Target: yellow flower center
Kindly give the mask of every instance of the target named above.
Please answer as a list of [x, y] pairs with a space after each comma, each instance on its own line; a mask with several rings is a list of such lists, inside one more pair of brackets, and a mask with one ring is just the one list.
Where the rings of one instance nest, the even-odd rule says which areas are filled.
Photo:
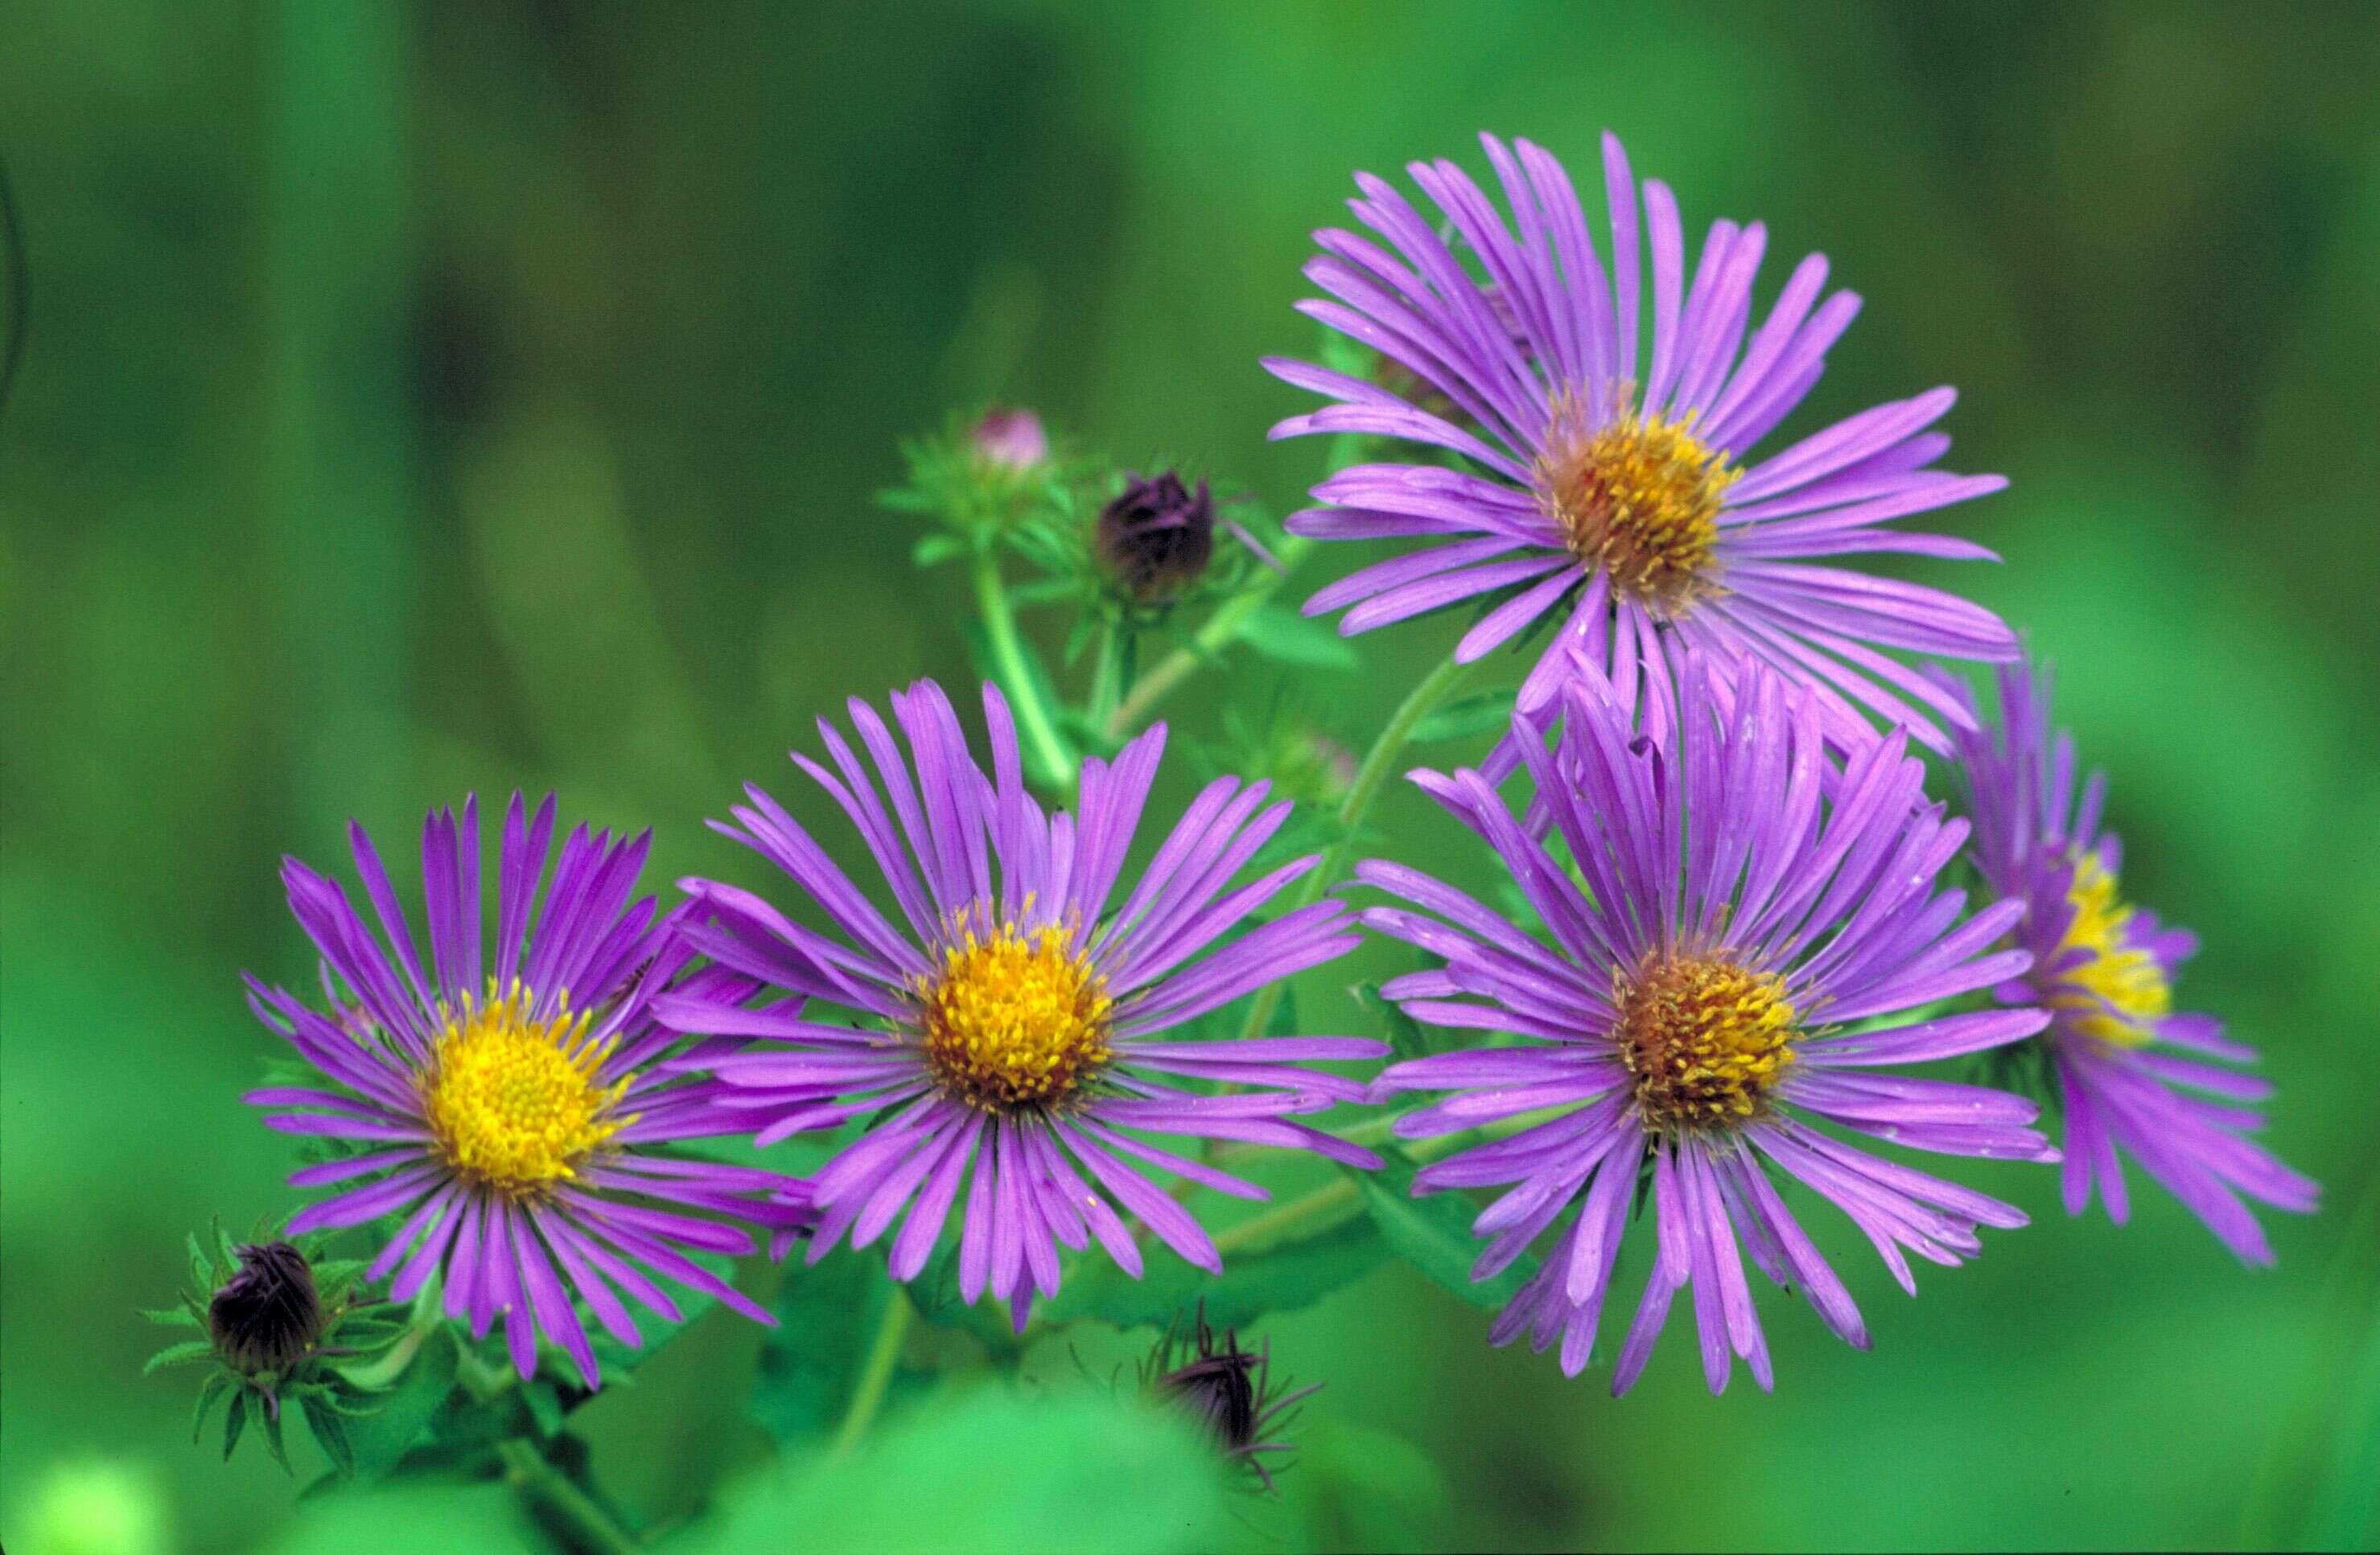
[[1717, 589], [1712, 569], [1722, 496], [1742, 473], [1725, 455], [1693, 435], [1694, 413], [1677, 420], [1625, 408], [1633, 391], [1623, 388], [1617, 396], [1622, 412], [1609, 419], [1593, 418], [1576, 399], [1557, 400], [1547, 445], [1536, 470], [1542, 501], [1581, 564], [1605, 570], [1614, 589], [1668, 614], [1681, 613], [1695, 599]]
[[1651, 958], [1633, 975], [1621, 975], [1614, 988], [1619, 1018], [1614, 1031], [1623, 1063], [1633, 1078], [1638, 1107], [1647, 1127], [1662, 1133], [1730, 1126], [1754, 1116], [1793, 1057], [1792, 1043], [1801, 1035], [1781, 977], [1755, 973], [1722, 960], [1680, 956]]
[[940, 969], [917, 984], [928, 1066], [944, 1092], [981, 1110], [995, 1111], [1061, 1103], [1112, 1056], [1106, 1037], [1111, 1003], [1099, 977], [1075, 951], [1073, 933], [1054, 926], [1028, 934], [1004, 923], [987, 937], [968, 928], [963, 941], [942, 951]]
[[2088, 958], [2064, 975], [2063, 988], [2048, 1002], [2067, 1015], [2066, 1026], [2104, 1042], [2125, 1047], [2142, 1046], [2153, 1039], [2152, 1022], [2170, 1013], [2170, 985], [2163, 967], [2150, 951], [2127, 944], [2127, 932], [2133, 909], [2118, 899], [2115, 880], [2092, 854], [2080, 856], [2068, 897], [2075, 913], [2060, 944], [2060, 954], [2079, 949], [2088, 953]]
[[453, 1170], [474, 1183], [514, 1197], [536, 1195], [574, 1176], [579, 1162], [634, 1118], [612, 1116], [629, 1082], [602, 1087], [597, 1076], [614, 1042], [591, 1040], [589, 1013], [571, 1014], [565, 999], [558, 1013], [541, 1022], [530, 1019], [531, 996], [516, 982], [508, 995], [467, 1005], [444, 1026], [421, 1084], [426, 1115], [438, 1152]]

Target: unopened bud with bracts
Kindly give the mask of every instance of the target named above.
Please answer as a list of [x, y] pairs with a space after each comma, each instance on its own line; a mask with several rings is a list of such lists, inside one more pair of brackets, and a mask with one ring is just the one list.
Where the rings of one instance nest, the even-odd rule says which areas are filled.
[[1198, 581], [1212, 559], [1216, 514], [1208, 481], [1201, 478], [1195, 489], [1187, 488], [1178, 473], [1170, 470], [1149, 477], [1128, 475], [1123, 490], [1103, 508], [1096, 524], [1095, 545], [1099, 559], [1120, 592], [1137, 604], [1156, 604], [1174, 600]]
[[1205, 1318], [1202, 1301], [1186, 1337], [1175, 1327], [1170, 1329], [1142, 1369], [1143, 1387], [1154, 1399], [1179, 1408], [1202, 1427], [1227, 1459], [1248, 1465], [1268, 1491], [1275, 1487], [1264, 1456], [1289, 1453], [1293, 1448], [1279, 1435], [1294, 1418], [1295, 1406], [1321, 1388], [1321, 1383], [1277, 1393], [1269, 1374], [1269, 1342], [1255, 1351], [1241, 1348], [1234, 1331], [1226, 1330], [1220, 1343]]
[[[144, 1313], [154, 1323], [204, 1334], [171, 1344], [149, 1357], [144, 1374], [171, 1365], [207, 1367], [194, 1424], [194, 1440], [216, 1403], [224, 1403], [223, 1452], [228, 1460], [251, 1420], [259, 1425], [271, 1455], [287, 1468], [283, 1429], [285, 1401], [296, 1399], [311, 1431], [339, 1474], [354, 1473], [356, 1462], [344, 1420], [372, 1412], [419, 1346], [421, 1333], [384, 1303], [358, 1299], [355, 1294], [368, 1268], [362, 1260], [331, 1259], [260, 1228], [253, 1242], [235, 1244], [217, 1221], [208, 1241], [189, 1238], [190, 1270], [196, 1289], [185, 1289], [176, 1306]], [[398, 1358], [386, 1364], [368, 1358], [392, 1350]], [[397, 1343], [411, 1333], [412, 1345]]]
[[309, 1260], [295, 1245], [279, 1241], [237, 1245], [238, 1270], [214, 1293], [208, 1307], [208, 1327], [219, 1355], [234, 1369], [249, 1374], [286, 1372], [322, 1342], [328, 1322]]
[[987, 409], [969, 430], [969, 444], [977, 457], [985, 465], [1000, 470], [1021, 473], [1034, 469], [1049, 460], [1050, 440], [1039, 418], [1028, 409], [996, 406]]

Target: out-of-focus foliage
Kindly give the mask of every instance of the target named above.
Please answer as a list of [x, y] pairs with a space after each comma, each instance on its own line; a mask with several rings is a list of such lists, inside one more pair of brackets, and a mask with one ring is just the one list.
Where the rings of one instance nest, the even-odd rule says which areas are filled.
[[[660, 826], [650, 883], [692, 872], [758, 883], [759, 866], [697, 824], [759, 777], [826, 837], [842, 822], [779, 763], [844, 696], [968, 672], [963, 568], [913, 569], [924, 527], [869, 501], [902, 478], [898, 440], [995, 396], [1134, 468], [1176, 464], [1291, 512], [1321, 454], [1261, 433], [1305, 401], [1255, 365], [1314, 343], [1292, 310], [1310, 227], [1341, 219], [1350, 170], [1473, 152], [1485, 126], [1585, 159], [1608, 125], [1688, 215], [1766, 219], [1779, 256], [1822, 248], [1867, 302], [1798, 426], [1954, 381], [1956, 463], [2014, 481], [1954, 521], [2008, 561], [1956, 578], [2059, 663], [2061, 711], [2113, 776], [2131, 893], [2204, 936], [2181, 993], [2266, 1048], [2277, 1148], [2327, 1185], [2321, 1217], [2272, 1220], [2278, 1270], [2246, 1274], [2162, 1195], [2140, 1191], [2131, 1227], [2067, 1221], [2039, 1169], [1978, 1173], [2036, 1219], [1906, 1302], [1873, 1267], [1853, 1280], [1877, 1342], [1861, 1356], [1776, 1304], [1777, 1395], [1709, 1398], [1674, 1337], [1629, 1401], [1483, 1338], [1488, 1319], [1350, 1220], [1341, 1252], [1378, 1265], [1354, 1287], [1266, 1323], [1277, 1365], [1316, 1381], [1279, 1500], [1215, 1500], [1199, 1461], [1080, 1379], [1130, 1367], [1149, 1331], [1026, 1339], [1023, 1370], [1069, 1403], [935, 1389], [943, 1351], [989, 1342], [969, 1328], [921, 1323], [876, 1433], [843, 1464], [779, 1476], [763, 1420], [809, 1421], [824, 1393], [754, 1399], [762, 1330], [707, 1318], [569, 1422], [637, 1522], [724, 1549], [791, 1516], [820, 1549], [862, 1535], [1081, 1547], [2145, 1547], [2374, 1541], [2380, 1208], [2369, 1123], [2380, 1078], [2380, 27], [2362, 5], [1354, 5], [502, 6], [324, 0], [208, 6], [19, 0], [0, 9], [0, 151], [21, 211], [33, 303], [23, 376], [0, 418], [0, 1537], [12, 1552], [512, 1547], [530, 1537], [518, 1503], [492, 1486], [303, 1502], [265, 1456], [188, 1450], [189, 1389], [140, 1372], [189, 1225], [279, 1214], [289, 1154], [237, 1101], [272, 1046], [242, 1009], [236, 974], [311, 975], [274, 881], [282, 852], [329, 858], [346, 816], [396, 831], [463, 791], [552, 784], [597, 823]], [[1235, 650], [1165, 704], [1184, 735], [1217, 748], [1263, 729], [1285, 679], [1342, 735], [1370, 730], [1458, 629], [1443, 620], [1382, 633], [1349, 674], [1269, 614], [1285, 656]], [[1465, 876], [1471, 840], [1413, 794], [1393, 794], [1370, 821], [1418, 866]], [[1377, 945], [1298, 988], [1309, 1030], [1378, 1030], [1350, 988], [1410, 969]], [[1042, 659], [1063, 662], [1063, 618], [1025, 611]], [[1363, 558], [1334, 546], [1293, 592]], [[749, 1269], [755, 1292], [825, 1274]], [[1006, 1473], [968, 1432], [1016, 1441]], [[325, 1466], [292, 1434], [300, 1484]]]
[[789, 1538], [819, 1548], [951, 1551], [1041, 1549], [1145, 1555], [1184, 1555], [1243, 1544], [1221, 1467], [1190, 1423], [1123, 1392], [1110, 1397], [1082, 1391], [1045, 1399], [991, 1385], [891, 1426], [851, 1454], [809, 1463], [788, 1474], [767, 1469], [727, 1488], [711, 1525], [692, 1531], [685, 1548], [709, 1555], [762, 1555], [784, 1549]]

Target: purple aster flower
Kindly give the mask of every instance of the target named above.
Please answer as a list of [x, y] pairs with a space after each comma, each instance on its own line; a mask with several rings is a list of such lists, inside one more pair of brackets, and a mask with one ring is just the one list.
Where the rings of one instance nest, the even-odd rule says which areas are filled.
[[328, 1088], [274, 1087], [249, 1093], [268, 1126], [361, 1149], [295, 1172], [294, 1186], [349, 1185], [295, 1217], [288, 1235], [405, 1216], [368, 1271], [402, 1302], [440, 1272], [446, 1311], [483, 1337], [500, 1313], [514, 1365], [529, 1375], [540, 1333], [569, 1353], [589, 1390], [601, 1377], [574, 1294], [621, 1344], [638, 1346], [639, 1331], [613, 1286], [673, 1323], [684, 1315], [652, 1274], [689, 1285], [764, 1323], [774, 1319], [686, 1254], [752, 1252], [748, 1233], [713, 1216], [750, 1221], [788, 1237], [812, 1221], [808, 1184], [772, 1172], [664, 1154], [656, 1146], [741, 1131], [745, 1116], [714, 1105], [716, 1087], [657, 1064], [681, 1039], [651, 1018], [652, 999], [664, 988], [732, 998], [752, 985], [716, 967], [678, 978], [692, 957], [650, 898], [629, 901], [650, 834], [625, 840], [579, 826], [565, 838], [541, 913], [535, 910], [556, 817], [551, 796], [531, 817], [516, 794], [503, 830], [493, 963], [484, 961], [477, 800], [428, 818], [421, 852], [430, 955], [426, 967], [378, 853], [361, 825], [350, 826], [354, 860], [382, 937], [376, 937], [338, 884], [290, 857], [283, 875], [293, 914], [321, 953], [328, 1014], [250, 977], [250, 1008], [329, 1081]]
[[1691, 1286], [1706, 1379], [1718, 1392], [1741, 1355], [1765, 1390], [1772, 1372], [1738, 1253], [1810, 1299], [1832, 1332], [1857, 1347], [1869, 1342], [1857, 1307], [1779, 1196], [1779, 1171], [1839, 1206], [1867, 1236], [1904, 1288], [1915, 1289], [1902, 1248], [1949, 1265], [1979, 1249], [1976, 1227], [2023, 1225], [2015, 1208], [1856, 1148], [1814, 1123], [1944, 1154], [2051, 1160], [2029, 1100], [1987, 1088], [1876, 1071], [2018, 1041], [2044, 1027], [2043, 1012], [2020, 1008], [1927, 1017], [1920, 1007], [2016, 977], [2030, 960], [2021, 950], [1988, 951], [2022, 910], [2010, 902], [1966, 917], [1963, 893], [1934, 887], [1967, 830], [1921, 801], [1922, 768], [1900, 729], [1852, 756], [1836, 784], [1827, 785], [1817, 694], [1757, 666], [1741, 667], [1732, 708], [1721, 710], [1705, 664], [1682, 664], [1676, 721], [1662, 736], [1634, 732], [1632, 707], [1591, 667], [1569, 683], [1559, 740], [1529, 728], [1515, 744], [1553, 820], [1548, 839], [1531, 837], [1477, 771], [1457, 771], [1440, 796], [1487, 838], [1546, 929], [1529, 934], [1472, 898], [1394, 862], [1366, 862], [1357, 877], [1423, 909], [1370, 908], [1364, 922], [1443, 959], [1444, 966], [1392, 980], [1384, 990], [1417, 1020], [1445, 1028], [1511, 1033], [1521, 1040], [1431, 1055], [1391, 1066], [1377, 1088], [1455, 1093], [1399, 1118], [1398, 1135], [1417, 1139], [1506, 1124], [1527, 1125], [1423, 1169], [1416, 1191], [1512, 1184], [1475, 1223], [1487, 1243], [1474, 1277], [1491, 1277], [1551, 1232], [1548, 1257], [1491, 1330], [1499, 1345], [1526, 1333], [1575, 1375], [1588, 1361], [1633, 1197], [1648, 1177], [1658, 1251], [1616, 1366], [1615, 1394], [1633, 1385], [1679, 1290]]
[[[814, 1186], [824, 1217], [809, 1250], [814, 1262], [846, 1234], [860, 1248], [892, 1231], [890, 1269], [903, 1282], [922, 1271], [964, 1187], [958, 1257], [959, 1289], [971, 1304], [988, 1289], [1007, 1302], [1020, 1331], [1034, 1300], [1059, 1288], [1059, 1248], [1099, 1245], [1135, 1278], [1143, 1257], [1116, 1206], [1194, 1265], [1219, 1270], [1218, 1249], [1192, 1215], [1142, 1173], [1147, 1167], [1243, 1198], [1265, 1198], [1259, 1186], [1150, 1142], [1150, 1135], [1227, 1139], [1305, 1148], [1354, 1167], [1377, 1167], [1378, 1158], [1293, 1120], [1365, 1094], [1363, 1084], [1303, 1063], [1382, 1056], [1383, 1043], [1342, 1036], [1200, 1040], [1183, 1027], [1257, 988], [1334, 958], [1359, 943], [1344, 905], [1326, 900], [1288, 913], [1206, 953], [1317, 862], [1301, 857], [1234, 888], [1232, 878], [1281, 826], [1291, 805], [1265, 805], [1268, 785], [1219, 778], [1196, 798], [1119, 905], [1119, 883], [1166, 738], [1159, 724], [1108, 761], [1085, 761], [1077, 811], [1045, 813], [1024, 789], [1010, 709], [994, 686], [984, 686], [993, 773], [975, 764], [949, 699], [930, 680], [891, 699], [909, 757], [872, 709], [855, 698], [848, 709], [874, 775], [829, 721], [820, 725], [833, 771], [796, 752], [793, 759], [849, 816], [896, 908], [889, 918], [771, 797], [754, 786], [724, 832], [781, 867], [835, 928], [832, 937], [802, 928], [751, 893], [710, 881], [686, 881], [710, 917], [687, 936], [721, 966], [783, 989], [790, 997], [755, 1010], [719, 990], [689, 990], [661, 1001], [662, 1017], [686, 1030], [761, 1040], [710, 1065], [753, 1112], [759, 1142], [881, 1114], [820, 1171]], [[805, 1003], [814, 997], [858, 1013], [857, 1027], [822, 1021]]]
[[[1819, 565], [1814, 559], [1871, 551], [1990, 559], [1973, 542], [1881, 526], [2000, 489], [1999, 476], [1961, 477], [1932, 468], [1950, 441], [1931, 428], [1954, 403], [1949, 387], [1872, 408], [1762, 458], [1752, 451], [1806, 395], [1860, 302], [1847, 291], [1820, 299], [1828, 268], [1822, 255], [1803, 260], [1755, 331], [1752, 291], [1767, 235], [1762, 224], [1714, 223], [1689, 280], [1676, 200], [1658, 180], [1644, 184], [1642, 226], [1650, 252], [1650, 334], [1640, 362], [1640, 214], [1636, 186], [1618, 140], [1607, 135], [1603, 149], [1612, 243], [1607, 274], [1566, 171], [1537, 146], [1481, 137], [1512, 214], [1510, 228], [1482, 189], [1448, 160], [1408, 168], [1453, 229], [1449, 239], [1385, 181], [1359, 174], [1355, 217], [1379, 239], [1325, 229], [1305, 273], [1330, 296], [1300, 310], [1380, 354], [1427, 392], [1412, 395], [1293, 359], [1267, 360], [1275, 375], [1339, 403], [1279, 423], [1273, 436], [1346, 431], [1423, 443], [1461, 456], [1466, 467], [1378, 463], [1341, 470], [1313, 492], [1323, 505], [1291, 516], [1291, 531], [1321, 539], [1416, 539], [1428, 543], [1327, 586], [1305, 604], [1308, 614], [1343, 610], [1348, 635], [1475, 598], [1509, 593], [1461, 638], [1456, 658], [1475, 661], [1572, 600], [1562, 634], [1600, 660], [1629, 651], [1662, 674], [1681, 647], [1700, 650], [1723, 681], [1745, 657], [1815, 685], [1828, 736], [1844, 749], [1875, 737], [1855, 702], [1943, 749], [1931, 712], [1954, 724], [1966, 716], [1957, 702], [1879, 649], [1975, 659], [2012, 658], [2013, 634], [1991, 613], [1935, 589]], [[1564, 656], [1549, 652], [1533, 673], [1527, 699], [1540, 699], [1560, 676]]]
[[[2095, 1184], [2112, 1220], [2122, 1223], [2130, 1209], [2118, 1147], [2194, 1213], [2242, 1260], [2270, 1264], [2275, 1256], [2243, 1197], [2297, 1213], [2315, 1209], [2318, 1185], [2242, 1136], [2260, 1129], [2270, 1084], [2187, 1055], [2252, 1064], [2256, 1050], [2229, 1039], [2214, 1016], [2173, 1011], [2172, 984], [2180, 963], [2197, 950], [2197, 937], [2119, 899], [2120, 841], [2103, 826], [2105, 774], [2095, 772], [2078, 788], [2071, 735], [2050, 729], [2048, 675], [2021, 662], [1998, 670], [1999, 727], [1960, 735], [1956, 753], [1974, 826], [1970, 852], [1989, 887], [2025, 905], [2014, 940], [2031, 955], [2031, 970], [1998, 990], [2005, 1001], [2046, 1006], [2051, 1021], [2038, 1039], [2056, 1076], [2064, 1121], [2063, 1194], [2069, 1213], [2082, 1214]], [[1973, 701], [1966, 687], [1944, 674], [1943, 685]]]

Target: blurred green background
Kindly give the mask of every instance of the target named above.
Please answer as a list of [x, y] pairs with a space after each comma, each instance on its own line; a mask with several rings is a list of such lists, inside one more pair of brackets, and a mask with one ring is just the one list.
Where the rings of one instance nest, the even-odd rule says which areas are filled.
[[[1325, 1379], [1282, 1502], [1245, 1513], [1265, 1547], [2155, 1547], [2372, 1542], [2380, 1441], [2374, 1004], [2380, 989], [2380, 11], [2369, 6], [709, 5], [13, 2], [0, 10], [0, 143], [21, 210], [34, 303], [23, 380], [0, 419], [0, 626], [6, 650], [0, 1084], [0, 1541], [35, 1555], [74, 1496], [148, 1503], [158, 1549], [242, 1549], [284, 1538], [294, 1490], [259, 1454], [224, 1467], [187, 1443], [188, 1377], [138, 1378], [188, 1227], [285, 1209], [285, 1151], [237, 1101], [272, 1046], [242, 1010], [236, 974], [309, 975], [274, 879], [284, 851], [334, 864], [350, 813], [393, 840], [464, 790], [555, 785], [580, 814], [661, 828], [652, 886], [690, 869], [759, 881], [753, 866], [699, 826], [749, 776], [825, 820], [782, 758], [817, 712], [927, 673], [964, 680], [957, 577], [908, 570], [912, 522], [871, 509], [902, 435], [995, 395], [1131, 463], [1178, 456], [1286, 510], [1316, 473], [1318, 444], [1265, 445], [1264, 427], [1305, 401], [1255, 366], [1314, 340], [1291, 309], [1310, 227], [1340, 219], [1350, 171], [1475, 151], [1479, 128], [1535, 137], [1585, 172], [1607, 126], [1702, 225], [1719, 213], [1770, 222], [1769, 295], [1792, 257], [1821, 248], [1868, 304], [1793, 430], [1946, 380], [1962, 387], [1955, 467], [2008, 472], [2012, 490], [1952, 516], [2008, 562], [1950, 575], [2059, 662], [2063, 712], [2114, 776], [2131, 893], [2204, 933], [2182, 995], [2267, 1049], [2276, 1147], [2327, 1186], [2319, 1218], [2271, 1218], [2278, 1270], [2250, 1273], [2137, 1174], [2134, 1225], [2066, 1220], [2045, 1171], [1980, 1172], [2037, 1218], [1905, 1301], [1869, 1257], [1844, 1263], [1877, 1344], [1855, 1355], [1785, 1299], [1765, 1299], [1779, 1391], [1706, 1397], [1682, 1316], [1634, 1396], [1484, 1342], [1485, 1316], [1397, 1267], [1269, 1330], [1300, 1379]], [[587, 1418], [600, 1476], [642, 1515], [684, 1514], [762, 1444], [736, 1409], [758, 1336], [716, 1316]], [[1444, 619], [1367, 638], [1365, 673], [1319, 687], [1359, 737], [1457, 630]], [[1425, 868], [1471, 869], [1459, 829], [1404, 795], [1381, 820]], [[1196, 735], [1273, 678], [1245, 664], [1171, 708]], [[1322, 977], [1308, 1022], [1352, 1018]]]

